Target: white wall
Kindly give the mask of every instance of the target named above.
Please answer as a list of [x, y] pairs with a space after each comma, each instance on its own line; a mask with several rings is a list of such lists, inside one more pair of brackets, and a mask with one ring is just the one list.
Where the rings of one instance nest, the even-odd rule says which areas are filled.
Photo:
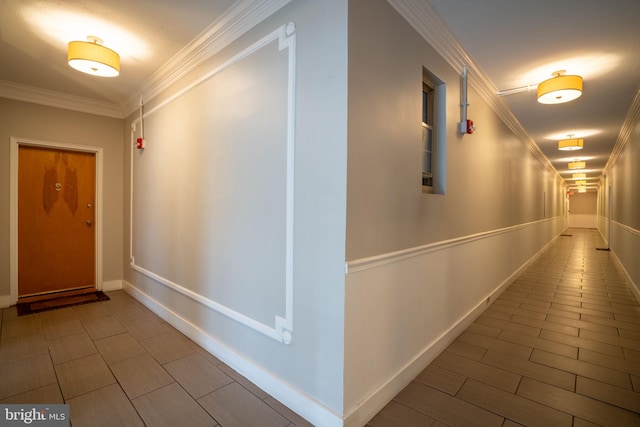
[[15, 137], [59, 143], [98, 147], [103, 149], [104, 165], [103, 245], [101, 249], [103, 256], [103, 282], [121, 282], [123, 269], [122, 256], [122, 232], [123, 222], [122, 209], [123, 203], [122, 196], [123, 174], [122, 166], [123, 146], [123, 120], [110, 118], [24, 102], [0, 98], [0, 169], [2, 176], [0, 183], [0, 223], [6, 225], [0, 228], [0, 301], [10, 302], [10, 264], [9, 215], [11, 207], [9, 202], [10, 168], [10, 138]]
[[[145, 123], [146, 150], [125, 155], [126, 178], [124, 199], [129, 201], [131, 180], [133, 176], [133, 204], [126, 202], [125, 253], [127, 264], [134, 255], [133, 263], [125, 270], [126, 289], [192, 338], [295, 411], [318, 425], [339, 425], [343, 410], [345, 185], [346, 179], [346, 97], [347, 75], [346, 1], [315, 2], [293, 1], [221, 51], [155, 99], [145, 99], [145, 111], [150, 112], [211, 72], [210, 77], [148, 117]], [[296, 45], [279, 52], [277, 41], [235, 61], [238, 54], [291, 21], [295, 24]], [[286, 314], [285, 284], [291, 254], [292, 313]], [[290, 345], [282, 334], [271, 333], [285, 315], [291, 323], [284, 328], [292, 337]], [[292, 169], [287, 165], [288, 132], [293, 131]], [[288, 68], [287, 49], [295, 50], [294, 68]], [[293, 80], [294, 98], [287, 99], [288, 84]], [[127, 126], [138, 118], [135, 114], [126, 120]], [[133, 253], [127, 246], [133, 234]], [[286, 211], [290, 199], [292, 212]]]
[[[566, 199], [558, 176], [545, 167], [482, 100], [472, 84], [469, 91], [469, 114], [479, 129], [472, 135], [460, 136], [457, 132], [460, 98], [460, 70], [453, 69], [386, 1], [352, 0], [349, 7], [349, 142], [347, 194], [347, 273], [345, 311], [345, 417], [348, 425], [362, 425], [430, 362], [485, 306], [511, 282], [515, 274], [566, 227]], [[446, 195], [423, 194], [421, 190], [421, 136], [420, 132], [422, 73], [423, 65], [445, 83], [447, 100], [446, 115]]]
[[598, 221], [597, 214], [597, 192], [588, 192], [586, 193], [575, 193], [571, 196], [569, 196], [569, 212], [568, 223], [569, 227], [580, 228], [597, 228]]
[[598, 204], [598, 227], [604, 238], [608, 240], [611, 250], [620, 263], [627, 279], [638, 300], [640, 301], [640, 264], [637, 257], [640, 252], [640, 169], [638, 165], [640, 161], [640, 91], [636, 96], [630, 110], [633, 114], [628, 115], [621, 134], [625, 136], [624, 141], [618, 141], [619, 154], [608, 171], [605, 178], [601, 183]]
[[[213, 206], [226, 198], [250, 208], [260, 193], [243, 191], [245, 163], [221, 155], [217, 148], [231, 149], [234, 141], [252, 136], [250, 129], [220, 135], [207, 128], [216, 119], [206, 116], [194, 119], [194, 111], [213, 115], [207, 100], [219, 102], [221, 94], [230, 94], [244, 78], [263, 77], [255, 66], [228, 71], [224, 78], [238, 81], [194, 97], [186, 105], [172, 104], [162, 122], [149, 115], [146, 152], [130, 152], [128, 136], [122, 153], [121, 136], [111, 145], [110, 134], [122, 132], [121, 121], [0, 99], [0, 129], [17, 136], [101, 144], [109, 154], [125, 161], [112, 163], [108, 189], [110, 208], [125, 212], [111, 217], [110, 233], [105, 227], [105, 279], [118, 279], [123, 264], [126, 289], [182, 331], [297, 412], [319, 425], [362, 425], [425, 366], [508, 285], [523, 267], [567, 226], [564, 191], [559, 181], [480, 98], [476, 87], [470, 86], [470, 116], [478, 126], [476, 133], [462, 137], [456, 131], [459, 118], [459, 74], [383, 0], [351, 0], [332, 1], [295, 0], [157, 97], [145, 100], [145, 110], [151, 111], [267, 34], [292, 21], [296, 27], [295, 140], [293, 190], [292, 341], [288, 345], [224, 311], [225, 307], [265, 325], [285, 311], [281, 298], [268, 299], [263, 308], [251, 302], [252, 290], [264, 291], [253, 266], [285, 265], [287, 255], [275, 252], [268, 235], [256, 234], [255, 246], [266, 248], [264, 264], [260, 249], [230, 260], [247, 275], [240, 296], [219, 293], [233, 290], [233, 268], [225, 283], [225, 265], [212, 258], [237, 244], [237, 228], [224, 229], [226, 218]], [[421, 154], [419, 122], [423, 65], [447, 84], [447, 186], [445, 195], [423, 195], [420, 184]], [[637, 285], [640, 279], [635, 259], [640, 248], [639, 197], [638, 144], [629, 144], [609, 175], [614, 197], [612, 241], [617, 255]], [[281, 168], [264, 169], [275, 174], [263, 190], [280, 204], [259, 220], [284, 229], [291, 223], [279, 221], [285, 183]], [[225, 110], [243, 112], [252, 95], [242, 91], [224, 101]], [[281, 271], [264, 282], [269, 297], [282, 294]], [[269, 163], [283, 160], [280, 136], [270, 133], [264, 143], [276, 144]], [[170, 238], [183, 229], [195, 238], [158, 245], [153, 238]], [[8, 259], [8, 239], [0, 229], [0, 259]], [[203, 205], [207, 209], [199, 224], [184, 224]], [[168, 135], [161, 150], [154, 151], [154, 140]], [[147, 217], [158, 223], [140, 235]], [[269, 55], [259, 60], [270, 67], [277, 59]], [[207, 244], [196, 246], [198, 236], [207, 235]], [[125, 129], [138, 118], [135, 114], [125, 120]], [[252, 244], [248, 233], [239, 250]], [[284, 88], [267, 95], [277, 100]], [[136, 198], [148, 188], [151, 198]], [[8, 200], [8, 182], [0, 191]], [[34, 120], [41, 120], [42, 127], [32, 128]], [[8, 209], [0, 215], [8, 224]], [[217, 175], [222, 167], [231, 175]], [[121, 191], [124, 173], [124, 207]], [[266, 116], [280, 123], [282, 117]]]

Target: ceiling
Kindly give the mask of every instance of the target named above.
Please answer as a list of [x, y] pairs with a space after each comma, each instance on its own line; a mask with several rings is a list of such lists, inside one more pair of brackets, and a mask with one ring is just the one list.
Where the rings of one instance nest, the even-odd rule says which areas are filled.
[[[577, 158], [586, 161], [587, 182], [593, 186], [597, 183], [616, 143], [627, 114], [640, 87], [640, 0], [547, 0], [525, 1], [503, 0], [427, 0], [475, 62], [489, 78], [498, 92], [536, 84], [551, 77], [553, 72], [560, 70], [583, 77], [583, 95], [576, 100], [564, 104], [546, 105], [536, 102], [536, 90], [509, 95], [502, 98], [528, 134], [568, 184], [575, 184], [566, 163]], [[571, 152], [557, 150], [557, 140], [566, 138], [570, 134], [584, 139], [584, 149]], [[470, 99], [469, 118], [473, 118], [473, 100]], [[483, 123], [476, 123], [479, 133]]]
[[[234, 0], [71, 0], [0, 0], [0, 80], [123, 106], [133, 97], [139, 96], [143, 84], [194, 39], [210, 27], [234, 5], [241, 2]], [[74, 40], [86, 40], [87, 36], [96, 36], [103, 40], [105, 46], [115, 50], [121, 56], [121, 75], [114, 78], [99, 78], [77, 72], [68, 65], [66, 59], [67, 43]]]
[[[637, 22], [640, 12], [640, 0], [547, 0], [525, 1], [503, 0], [425, 0], [437, 12], [466, 51], [498, 91], [536, 84], [550, 77], [554, 71], [566, 70], [567, 74], [578, 74], [584, 78], [584, 94], [575, 101], [557, 105], [545, 105], [537, 103], [535, 90], [509, 95], [502, 98], [527, 133], [558, 172], [569, 184], [573, 184], [567, 162], [578, 158], [587, 162], [588, 183], [596, 185], [615, 145], [640, 84], [640, 26]], [[240, 4], [251, 3], [245, 0], [64, 0], [0, 0], [0, 84], [40, 89], [124, 107], [161, 68], [179, 56], [187, 46]], [[115, 78], [97, 78], [74, 71], [66, 64], [66, 49], [68, 41], [85, 39], [90, 35], [97, 36], [121, 55], [121, 75]], [[557, 150], [557, 140], [571, 135], [585, 139], [585, 149], [569, 153]], [[473, 100], [470, 99], [469, 117], [473, 119]], [[482, 123], [476, 123], [478, 133], [482, 132]]]

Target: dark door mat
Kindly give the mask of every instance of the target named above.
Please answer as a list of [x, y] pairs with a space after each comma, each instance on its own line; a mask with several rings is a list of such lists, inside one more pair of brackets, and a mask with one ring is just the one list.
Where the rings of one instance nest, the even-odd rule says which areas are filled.
[[109, 300], [109, 297], [101, 291], [97, 291], [89, 293], [70, 296], [53, 298], [46, 300], [31, 302], [17, 303], [17, 312], [18, 316], [26, 315], [40, 312], [73, 306]]

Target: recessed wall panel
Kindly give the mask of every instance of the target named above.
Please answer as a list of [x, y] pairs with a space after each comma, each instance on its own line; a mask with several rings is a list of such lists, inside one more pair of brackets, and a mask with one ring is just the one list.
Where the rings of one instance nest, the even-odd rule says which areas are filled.
[[293, 57], [291, 46], [283, 41], [294, 36], [281, 29], [235, 56], [195, 84], [163, 104], [145, 113], [143, 122], [145, 149], [133, 151], [132, 218], [132, 265], [140, 271], [205, 303], [209, 306], [277, 338], [281, 336], [280, 326], [290, 324], [291, 262], [293, 195], [292, 69]]

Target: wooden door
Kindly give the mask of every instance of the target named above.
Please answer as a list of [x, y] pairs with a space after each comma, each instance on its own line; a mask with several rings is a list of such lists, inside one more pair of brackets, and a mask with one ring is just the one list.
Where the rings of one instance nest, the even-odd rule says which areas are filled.
[[95, 214], [96, 164], [95, 153], [90, 153], [30, 146], [20, 146], [18, 154], [18, 296], [22, 297], [73, 289], [96, 288], [95, 262]]

